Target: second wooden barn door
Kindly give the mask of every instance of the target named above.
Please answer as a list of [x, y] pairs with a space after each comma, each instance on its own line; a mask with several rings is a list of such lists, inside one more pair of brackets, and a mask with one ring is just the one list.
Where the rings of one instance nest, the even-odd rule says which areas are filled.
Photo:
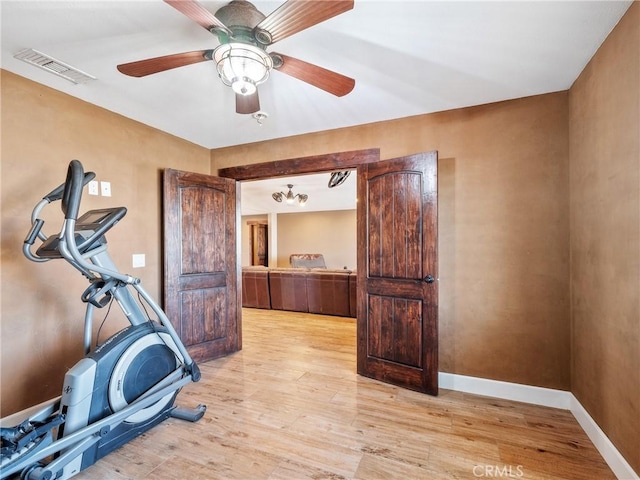
[[358, 166], [358, 373], [386, 382], [435, 395], [438, 391], [437, 276], [437, 152], [430, 152]]

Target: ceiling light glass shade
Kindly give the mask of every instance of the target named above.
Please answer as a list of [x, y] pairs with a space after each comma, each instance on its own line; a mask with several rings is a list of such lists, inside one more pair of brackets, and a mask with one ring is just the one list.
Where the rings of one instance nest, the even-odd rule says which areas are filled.
[[257, 85], [266, 81], [273, 66], [273, 62], [270, 56], [263, 50], [252, 45], [240, 43], [226, 43], [216, 48], [213, 53], [213, 58], [216, 63], [218, 73], [224, 84], [231, 87], [237, 93], [243, 95], [250, 95], [255, 93]]
[[286, 196], [286, 200], [285, 200], [287, 204], [292, 205], [294, 202], [295, 198], [291, 190], [290, 188]]

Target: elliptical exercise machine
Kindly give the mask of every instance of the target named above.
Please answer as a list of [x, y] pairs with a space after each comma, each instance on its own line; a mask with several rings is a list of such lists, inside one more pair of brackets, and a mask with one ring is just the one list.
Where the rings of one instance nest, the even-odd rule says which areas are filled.
[[[84, 342], [85, 356], [66, 373], [61, 396], [1, 420], [0, 479], [18, 477], [27, 480], [67, 479], [71, 477], [122, 445], [145, 432], [170, 416], [195, 422], [204, 415], [206, 408], [203, 404], [191, 409], [175, 407], [175, 398], [182, 387], [201, 378], [199, 371], [163, 310], [143, 289], [139, 279], [119, 272], [108, 253], [105, 235], [126, 213], [126, 207], [91, 210], [78, 218], [83, 187], [96, 176], [92, 171], [85, 174], [80, 162], [74, 159], [69, 165], [65, 182], [45, 196], [34, 208], [31, 219], [32, 226], [24, 242], [23, 252], [29, 260], [36, 262], [64, 259], [89, 279], [89, 285], [80, 298], [87, 304], [84, 321]], [[110, 305], [114, 299], [131, 324], [92, 349], [92, 320], [95, 309]], [[37, 217], [45, 206], [60, 200], [64, 218], [60, 233], [47, 237], [42, 230], [44, 221]], [[150, 319], [145, 304], [149, 307], [158, 319]], [[37, 239], [41, 242], [35, 253], [31, 251]]]

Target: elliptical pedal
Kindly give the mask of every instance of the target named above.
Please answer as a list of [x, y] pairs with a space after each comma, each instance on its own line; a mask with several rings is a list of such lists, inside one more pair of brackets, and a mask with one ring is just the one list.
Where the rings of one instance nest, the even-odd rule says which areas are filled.
[[201, 404], [194, 408], [176, 407], [171, 411], [171, 417], [192, 422], [196, 422], [201, 419], [204, 415], [206, 411], [206, 405]]
[[11, 456], [21, 451], [41, 437], [49, 433], [63, 423], [65, 419], [64, 414], [57, 414], [43, 422], [26, 420], [16, 427], [4, 427], [0, 428], [0, 435], [2, 442], [2, 446], [0, 452], [1, 456]]

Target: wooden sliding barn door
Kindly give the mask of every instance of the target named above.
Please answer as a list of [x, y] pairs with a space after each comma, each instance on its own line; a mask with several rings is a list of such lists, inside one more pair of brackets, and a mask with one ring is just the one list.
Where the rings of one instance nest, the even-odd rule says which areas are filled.
[[357, 354], [358, 373], [389, 383], [434, 395], [438, 393], [437, 276], [437, 152], [431, 152], [358, 166], [358, 331]]
[[164, 173], [164, 275], [164, 306], [167, 314], [190, 353], [196, 361], [205, 361], [230, 354], [241, 348], [241, 314], [238, 283], [238, 264], [236, 230], [236, 217], [237, 205], [235, 180], [167, 169]]

